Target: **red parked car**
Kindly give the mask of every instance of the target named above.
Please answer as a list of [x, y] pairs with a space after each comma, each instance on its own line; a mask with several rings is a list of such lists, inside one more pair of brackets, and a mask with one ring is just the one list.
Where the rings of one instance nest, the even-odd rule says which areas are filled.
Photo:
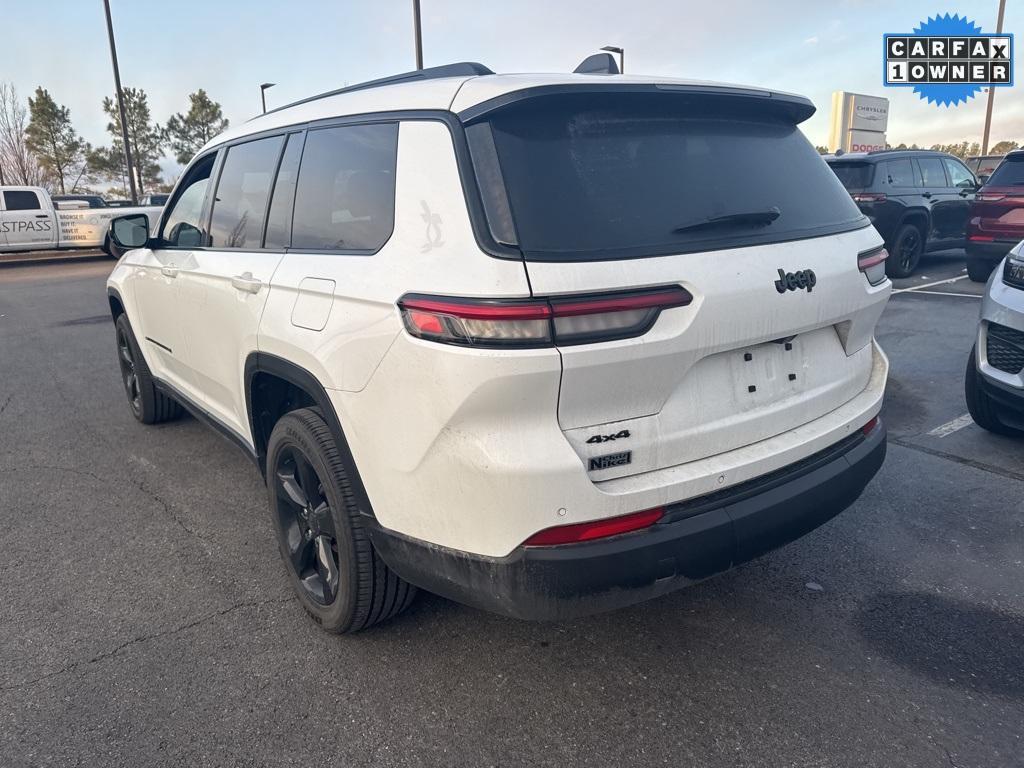
[[1024, 239], [1024, 149], [1008, 153], [982, 188], [978, 191], [970, 209], [967, 226], [967, 268], [970, 279], [977, 282], [985, 282], [995, 266], [999, 264], [1011, 248]]

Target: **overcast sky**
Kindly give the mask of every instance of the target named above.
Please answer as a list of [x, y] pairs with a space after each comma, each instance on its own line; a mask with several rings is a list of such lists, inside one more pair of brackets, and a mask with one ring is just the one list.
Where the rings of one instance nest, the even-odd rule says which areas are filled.
[[[892, 144], [980, 140], [985, 108], [983, 95], [952, 109], [926, 104], [908, 89], [882, 87], [882, 33], [910, 31], [928, 16], [949, 11], [969, 16], [986, 32], [994, 32], [998, 0], [968, 0], [945, 6], [935, 0], [573, 0], [422, 0], [425, 66], [464, 60], [480, 61], [497, 72], [570, 71], [583, 58], [605, 44], [624, 46], [627, 72], [726, 81], [794, 91], [810, 97], [819, 110], [802, 128], [815, 145], [826, 143], [832, 90], [845, 90], [886, 96], [891, 100], [888, 139]], [[259, 111], [259, 82], [279, 84], [267, 92], [268, 108], [336, 87], [414, 68], [410, 0], [111, 0], [123, 85], [145, 88], [155, 119], [163, 124], [171, 113], [187, 110], [187, 93], [204, 87], [235, 124]], [[0, 79], [13, 81], [25, 98], [40, 84], [70, 109], [76, 128], [93, 144], [109, 143], [100, 101], [114, 91], [101, 0], [38, 0], [3, 4]], [[991, 140], [1012, 139], [1024, 143], [1024, 84], [997, 91]], [[1024, 0], [1009, 0], [1004, 28], [1024, 39]], [[1019, 55], [1014, 80], [1024, 82]]]

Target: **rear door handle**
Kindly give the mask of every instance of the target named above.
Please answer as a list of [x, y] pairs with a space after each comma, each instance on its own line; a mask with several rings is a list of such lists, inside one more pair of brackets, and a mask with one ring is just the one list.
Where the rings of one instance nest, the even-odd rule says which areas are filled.
[[38, 214], [34, 216], [37, 218], [49, 218], [49, 214], [44, 214], [46, 213], [42, 214]]
[[160, 271], [163, 276], [170, 278], [176, 278], [178, 274], [179, 269], [173, 265], [162, 266]]
[[926, 192], [921, 195], [925, 198], [928, 199], [932, 198], [932, 193], [928, 192]]
[[236, 275], [231, 278], [231, 283], [234, 288], [240, 291], [255, 294], [259, 292], [263, 284], [260, 280], [253, 277], [252, 273], [247, 271], [241, 275]]

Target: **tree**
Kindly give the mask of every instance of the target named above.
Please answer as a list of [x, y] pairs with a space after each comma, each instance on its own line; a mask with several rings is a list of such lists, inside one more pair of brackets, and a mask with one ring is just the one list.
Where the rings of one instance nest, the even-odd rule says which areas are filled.
[[190, 106], [187, 114], [176, 113], [168, 119], [166, 127], [166, 136], [178, 162], [184, 165], [212, 138], [227, 129], [229, 121], [223, 117], [221, 105], [211, 100], [203, 89], [200, 89], [189, 95]]
[[980, 145], [977, 141], [972, 143], [965, 141], [962, 142], [949, 144], [936, 144], [931, 146], [932, 150], [944, 152], [958, 157], [962, 159], [971, 156], [976, 156], [980, 154]]
[[124, 197], [128, 197], [127, 169], [124, 160], [124, 153], [111, 147], [95, 147], [88, 155], [87, 162], [97, 176], [120, 185]]
[[57, 187], [62, 194], [66, 192], [66, 182], [69, 177], [73, 178], [84, 162], [84, 143], [71, 124], [69, 108], [56, 103], [46, 89], [37, 86], [34, 99], [29, 97], [29, 123], [25, 130], [26, 146], [36, 157], [41, 167], [55, 177]]
[[[129, 142], [132, 156], [133, 169], [138, 193], [141, 195], [160, 184], [160, 169], [159, 160], [163, 155], [164, 134], [161, 127], [152, 121], [147, 96], [142, 89], [124, 88], [123, 93]], [[103, 101], [103, 109], [111, 119], [106, 128], [113, 138], [111, 150], [106, 150], [108, 159], [111, 152], [123, 157], [124, 153], [120, 114], [116, 98], [105, 97]], [[91, 157], [97, 158], [95, 149]]]
[[1020, 147], [1020, 145], [1015, 141], [1005, 140], [1006, 141], [1001, 141], [990, 148], [990, 154], [997, 155], [1005, 154]]
[[20, 100], [14, 85], [0, 81], [0, 184], [17, 184], [31, 186], [43, 186], [47, 183], [46, 174], [27, 145], [26, 129], [28, 124], [28, 110]]

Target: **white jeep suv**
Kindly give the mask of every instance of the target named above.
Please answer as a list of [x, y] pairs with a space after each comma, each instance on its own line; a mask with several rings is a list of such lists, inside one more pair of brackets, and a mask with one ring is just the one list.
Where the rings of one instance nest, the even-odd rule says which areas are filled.
[[110, 232], [120, 260], [107, 283], [123, 378], [133, 413], [144, 424], [175, 418], [184, 407], [242, 447], [263, 471], [284, 563], [303, 605], [325, 629], [357, 631], [403, 610], [418, 587], [509, 616], [552, 619], [628, 605], [703, 579], [800, 537], [853, 503], [884, 461], [886, 432], [877, 418], [889, 365], [872, 336], [891, 289], [884, 272], [882, 240], [796, 126], [815, 111], [806, 98], [751, 88], [607, 74], [495, 75], [477, 63], [429, 69], [328, 93], [260, 116], [212, 140], [186, 168], [153, 234], [144, 216], [120, 217]]

